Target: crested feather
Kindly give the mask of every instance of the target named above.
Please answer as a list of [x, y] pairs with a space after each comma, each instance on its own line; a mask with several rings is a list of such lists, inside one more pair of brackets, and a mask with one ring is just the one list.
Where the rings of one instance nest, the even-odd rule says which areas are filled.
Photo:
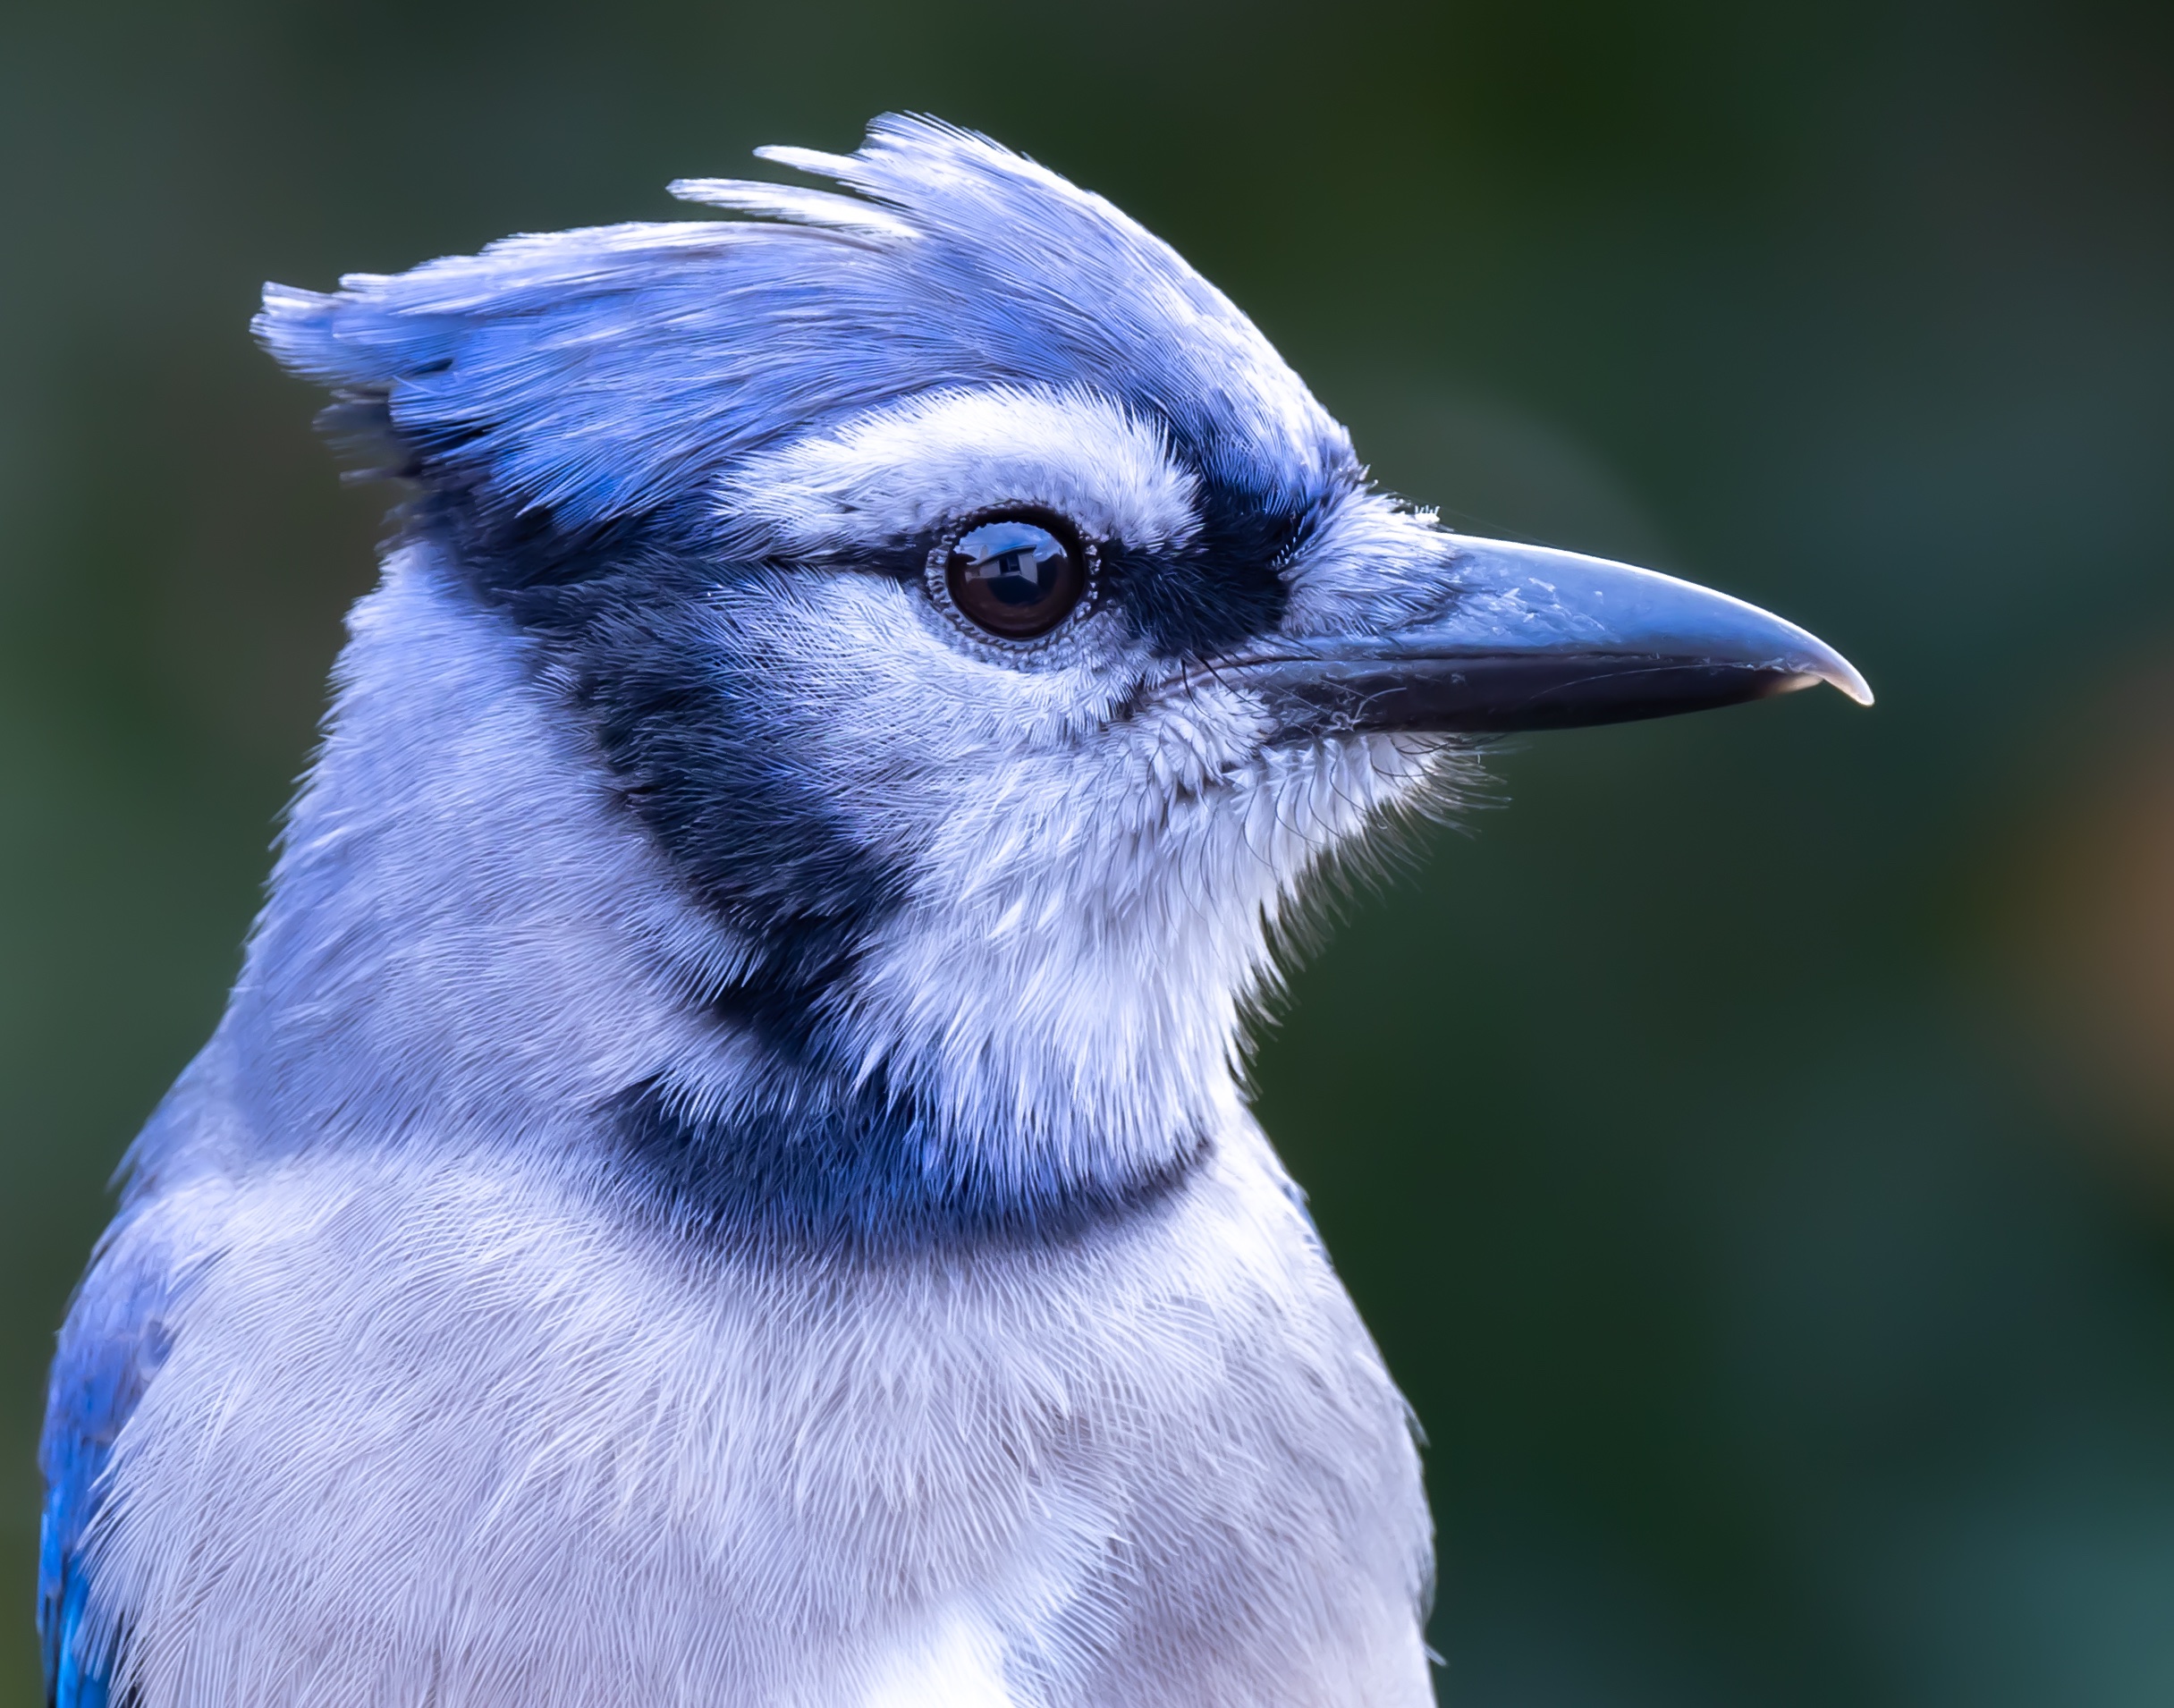
[[846, 232], [863, 232], [908, 241], [917, 234], [912, 225], [865, 199], [763, 182], [720, 178], [695, 178], [673, 181], [668, 187], [674, 198], [782, 223], [819, 226]]
[[848, 158], [794, 155], [790, 164], [835, 173], [853, 196], [695, 181], [759, 221], [624, 224], [506, 241], [395, 276], [350, 275], [334, 294], [269, 288], [257, 334], [283, 362], [375, 408], [427, 479], [476, 487], [499, 506], [547, 508], [570, 524], [625, 516], [712, 481], [744, 455], [911, 393], [997, 382], [1058, 387], [1087, 379], [1200, 444], [1211, 473], [1274, 500], [1290, 500], [1349, 459], [1348, 440], [1242, 315], [1163, 243], [1109, 205], [985, 139], [922, 119], [879, 119], [862, 150]]

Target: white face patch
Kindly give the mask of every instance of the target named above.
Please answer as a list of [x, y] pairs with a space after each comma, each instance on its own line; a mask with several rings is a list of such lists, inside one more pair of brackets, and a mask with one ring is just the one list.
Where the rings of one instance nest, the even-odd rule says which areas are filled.
[[765, 527], [788, 550], [813, 555], [921, 534], [980, 511], [1008, 505], [1041, 505], [1064, 515], [1090, 537], [1149, 549], [1180, 544], [1197, 528], [1197, 480], [1173, 461], [1160, 428], [1091, 392], [1001, 388], [929, 393], [858, 419], [840, 429], [756, 458], [728, 478], [720, 493], [721, 507], [732, 521]]
[[[1172, 1146], [1242, 1120], [1231, 1072], [1244, 1010], [1273, 984], [1271, 948], [1315, 875], [1381, 819], [1454, 794], [1462, 776], [1457, 753], [1425, 738], [1347, 737], [1287, 748], [1265, 747], [1271, 727], [1248, 691], [1150, 656], [1090, 619], [1075, 647], [1032, 670], [957, 639], [918, 583], [806, 566], [739, 581], [713, 598], [722, 643], [757, 660], [780, 706], [807, 710], [778, 723], [778, 748], [822, 786], [828, 807], [899, 875], [901, 906], [864, 939], [838, 1004], [833, 1045], [860, 1077], [916, 1086], [955, 1131], [982, 1135], [980, 1158], [993, 1179], [1123, 1180], [1158, 1167]], [[728, 1101], [731, 1083], [698, 1094]]]

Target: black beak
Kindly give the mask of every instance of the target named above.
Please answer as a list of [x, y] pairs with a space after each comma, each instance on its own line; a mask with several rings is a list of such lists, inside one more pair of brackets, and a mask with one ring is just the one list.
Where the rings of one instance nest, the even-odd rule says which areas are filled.
[[1219, 680], [1258, 691], [1287, 734], [1397, 730], [1491, 733], [1596, 724], [1668, 715], [1763, 698], [1826, 681], [1862, 706], [1874, 699], [1865, 678], [1837, 652], [1802, 629], [1736, 598], [1654, 571], [1550, 548], [1451, 536], [1440, 590], [1425, 618], [1383, 633], [1278, 636], [1214, 667]]

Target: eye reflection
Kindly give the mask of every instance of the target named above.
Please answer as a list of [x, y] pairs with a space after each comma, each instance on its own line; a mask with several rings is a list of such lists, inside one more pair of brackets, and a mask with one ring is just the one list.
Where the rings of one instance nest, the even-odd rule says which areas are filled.
[[1087, 587], [1080, 550], [1039, 521], [1022, 517], [999, 517], [981, 523], [961, 536], [952, 549], [946, 566], [946, 584], [955, 606], [969, 621], [994, 636], [1013, 639], [1032, 638], [1051, 631], [1077, 607]]

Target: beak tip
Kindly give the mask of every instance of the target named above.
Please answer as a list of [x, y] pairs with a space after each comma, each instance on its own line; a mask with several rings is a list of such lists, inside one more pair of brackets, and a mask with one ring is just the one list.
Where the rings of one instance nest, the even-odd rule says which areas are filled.
[[1839, 654], [1823, 647], [1823, 654], [1814, 673], [1830, 684], [1859, 706], [1869, 707], [1874, 704], [1874, 694], [1868, 681], [1859, 671]]

